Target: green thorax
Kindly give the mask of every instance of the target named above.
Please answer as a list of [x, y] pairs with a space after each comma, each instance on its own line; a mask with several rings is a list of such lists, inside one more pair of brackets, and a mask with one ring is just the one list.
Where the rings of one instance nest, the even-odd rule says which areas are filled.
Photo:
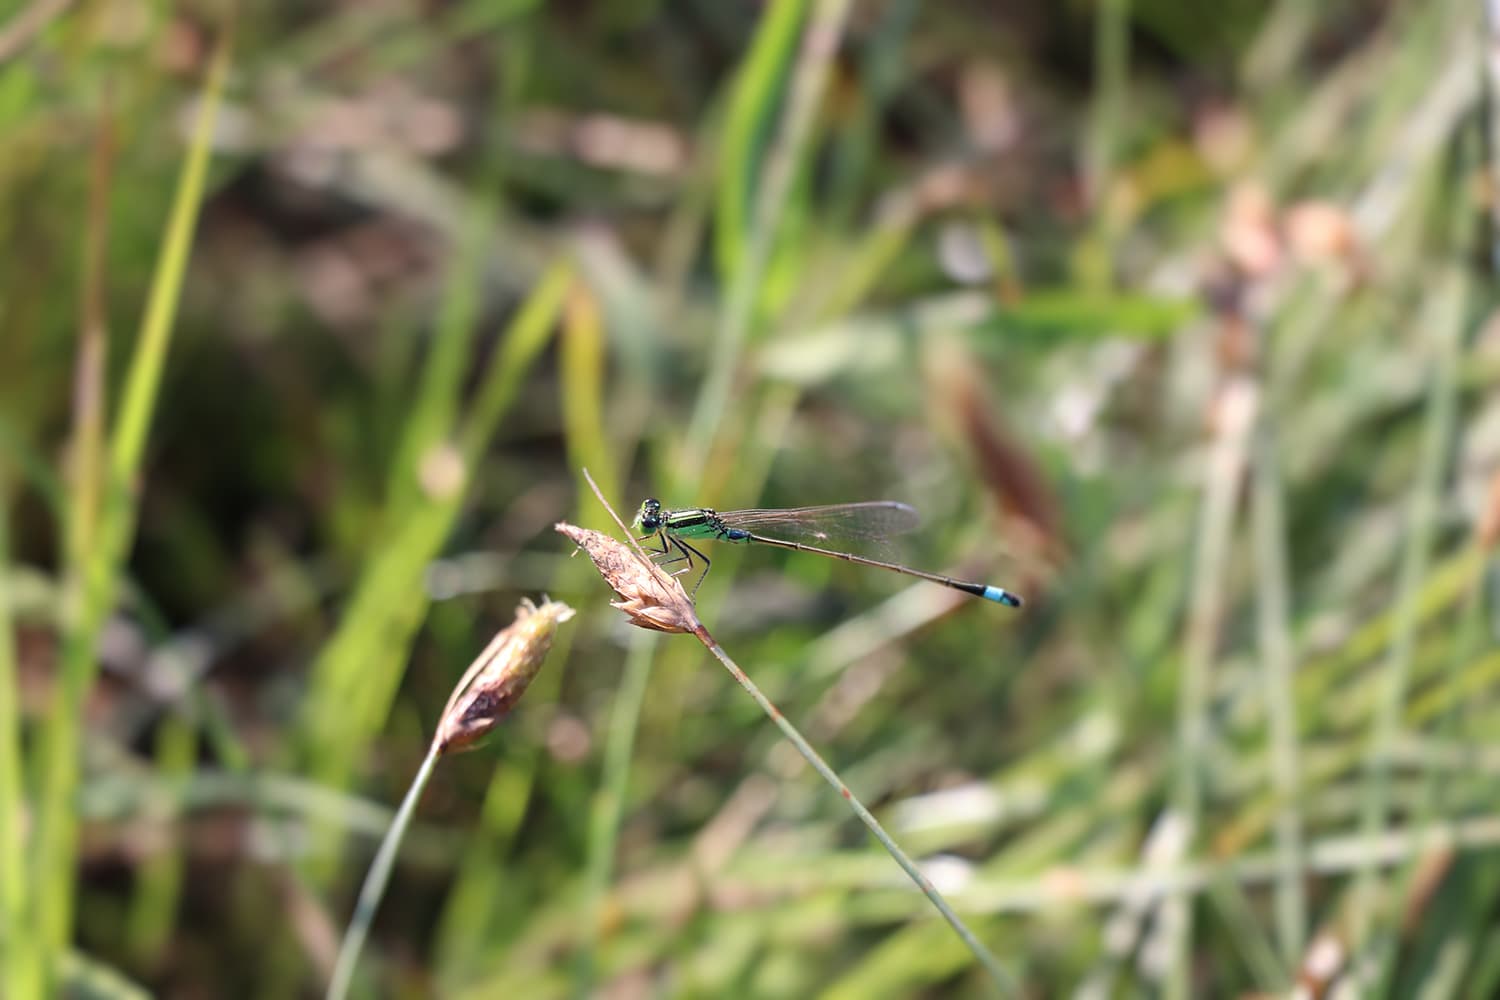
[[673, 536], [684, 539], [704, 539], [729, 542], [748, 542], [751, 534], [742, 530], [728, 527], [714, 510], [700, 508], [687, 510], [664, 512], [662, 530]]

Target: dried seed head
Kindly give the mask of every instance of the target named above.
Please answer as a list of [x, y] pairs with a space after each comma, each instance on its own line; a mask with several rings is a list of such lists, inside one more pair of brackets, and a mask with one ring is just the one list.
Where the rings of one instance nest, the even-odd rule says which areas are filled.
[[1286, 211], [1285, 228], [1288, 242], [1295, 254], [1305, 263], [1347, 262], [1359, 253], [1359, 240], [1352, 217], [1346, 209], [1332, 202], [1313, 200], [1306, 200], [1293, 205]]
[[473, 748], [508, 715], [538, 672], [550, 648], [558, 625], [574, 616], [574, 610], [562, 602], [546, 601], [539, 607], [524, 599], [517, 609], [515, 622], [497, 634], [471, 665], [450, 699], [439, 724], [436, 739], [441, 754]]
[[673, 633], [693, 632], [701, 627], [694, 612], [692, 603], [676, 579], [642, 558], [629, 546], [603, 533], [560, 522], [555, 525], [556, 530], [573, 540], [591, 559], [605, 580], [621, 599], [610, 603], [625, 613], [632, 624], [645, 629]]

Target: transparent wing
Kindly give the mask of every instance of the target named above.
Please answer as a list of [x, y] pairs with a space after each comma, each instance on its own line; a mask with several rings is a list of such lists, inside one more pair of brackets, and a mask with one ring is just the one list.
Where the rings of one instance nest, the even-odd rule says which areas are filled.
[[844, 541], [878, 544], [890, 538], [913, 530], [921, 522], [918, 512], [908, 504], [892, 501], [869, 501], [865, 502], [781, 509], [754, 509], [723, 512], [719, 515], [727, 526], [746, 530], [781, 540], [825, 546]]

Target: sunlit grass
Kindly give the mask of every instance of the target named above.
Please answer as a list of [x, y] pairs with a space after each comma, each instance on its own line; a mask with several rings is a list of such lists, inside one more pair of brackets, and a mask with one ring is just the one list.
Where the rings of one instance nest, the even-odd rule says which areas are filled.
[[[437, 13], [402, 3], [314, 11], [244, 4], [233, 63], [214, 31], [174, 8], [29, 4], [0, 23], [0, 683], [0, 990], [34, 996], [46, 979], [128, 996], [135, 986], [272, 996], [324, 988], [357, 884], [459, 669], [524, 592], [581, 609], [495, 746], [436, 768], [410, 821], [359, 967], [384, 989], [546, 997], [638, 988], [675, 996], [967, 996], [987, 983], [977, 953], [995, 953], [1031, 993], [1224, 995], [1287, 989], [1317, 951], [1373, 995], [1489, 995], [1500, 978], [1490, 925], [1496, 891], [1494, 572], [1494, 299], [1473, 235], [1487, 211], [1474, 132], [1485, 112], [1474, 4], [1404, 0], [1356, 17], [1351, 5], [1231, 3], [1206, 20], [1187, 6], [1106, 0], [1016, 19], [955, 5], [798, 0], [759, 5], [607, 5], [579, 20], [528, 0], [470, 0]], [[979, 952], [929, 909], [765, 718], [691, 643], [627, 640], [586, 564], [551, 536], [558, 519], [605, 526], [579, 495], [583, 465], [617, 502], [781, 506], [891, 497], [922, 508], [922, 565], [983, 569], [1029, 598], [1015, 618], [820, 560], [719, 546], [695, 611], [941, 891]]]

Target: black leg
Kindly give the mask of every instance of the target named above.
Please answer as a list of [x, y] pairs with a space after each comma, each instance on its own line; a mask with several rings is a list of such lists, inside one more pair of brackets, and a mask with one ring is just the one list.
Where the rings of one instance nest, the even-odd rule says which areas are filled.
[[695, 597], [697, 591], [708, 573], [711, 563], [707, 556], [695, 548], [678, 539], [674, 539], [673, 543], [682, 551], [683, 556], [687, 558], [688, 564], [684, 571], [692, 566], [692, 559], [694, 555], [703, 562], [704, 568], [693, 588], [690, 596]]
[[671, 544], [678, 554], [670, 559], [662, 561], [660, 565], [664, 566], [673, 565], [680, 562], [687, 562], [682, 568], [672, 571], [670, 575], [677, 577], [689, 571], [693, 566], [692, 557], [678, 540], [672, 539]]
[[[671, 539], [671, 547], [668, 547], [667, 538], [662, 538], [663, 546], [659, 552], [653, 552], [652, 557], [662, 567], [671, 566], [684, 561], [688, 564], [680, 569], [672, 571], [670, 575], [679, 576], [692, 568], [692, 558], [675, 539]], [[671, 555], [675, 550], [677, 554], [667, 559], [660, 559], [664, 555]]]
[[[711, 565], [709, 558], [700, 551], [677, 538], [669, 536], [665, 531], [637, 539], [643, 543], [654, 539], [660, 542], [661, 548], [652, 550], [651, 555], [663, 568], [681, 562], [687, 563], [682, 568], [672, 571], [671, 576], [679, 576], [691, 570], [695, 564], [694, 557], [703, 562], [703, 569], [689, 596], [694, 596], [704, 580]], [[672, 558], [661, 560], [660, 556], [672, 554], [676, 550]]]
[[[655, 533], [637, 538], [638, 542], [644, 543], [649, 542], [660, 542], [660, 548], [651, 548], [650, 553], [652, 560], [657, 560], [660, 556], [672, 554], [672, 549], [668, 544], [666, 536], [662, 533]], [[665, 565], [678, 561], [679, 557], [660, 564]]]

